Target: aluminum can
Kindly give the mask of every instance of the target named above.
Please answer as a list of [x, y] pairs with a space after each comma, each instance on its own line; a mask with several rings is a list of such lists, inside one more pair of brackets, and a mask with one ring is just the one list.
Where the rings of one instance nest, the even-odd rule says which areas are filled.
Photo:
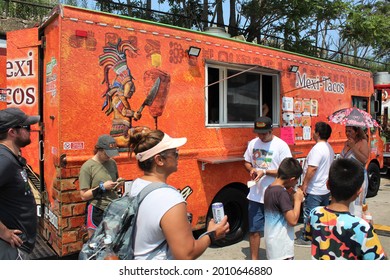
[[225, 214], [224, 213], [223, 203], [219, 202], [215, 202], [217, 203], [213, 203], [212, 206], [213, 220], [214, 218], [215, 223], [220, 223], [223, 218]]

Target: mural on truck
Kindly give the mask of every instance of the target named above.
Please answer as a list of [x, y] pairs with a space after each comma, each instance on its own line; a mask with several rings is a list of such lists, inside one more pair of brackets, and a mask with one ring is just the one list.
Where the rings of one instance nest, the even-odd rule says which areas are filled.
[[[110, 134], [116, 141], [120, 151], [128, 151], [128, 145], [131, 134], [134, 130], [133, 121], [140, 121], [145, 106], [149, 106], [149, 112], [155, 121], [155, 129], [158, 129], [157, 120], [163, 113], [167, 99], [170, 83], [170, 75], [156, 68], [150, 69], [144, 72], [143, 77], [143, 86], [146, 96], [143, 102], [137, 111], [132, 108], [130, 100], [136, 91], [135, 80], [128, 65], [131, 65], [127, 58], [136, 59], [140, 55], [136, 47], [137, 41], [137, 37], [132, 37], [128, 40], [123, 40], [113, 33], [107, 33], [105, 37], [107, 43], [103, 48], [103, 53], [99, 57], [99, 65], [104, 67], [104, 78], [102, 84], [106, 84], [106, 88], [101, 97], [104, 98], [101, 110], [108, 116], [112, 116], [112, 122]], [[146, 53], [146, 57], [152, 59], [152, 66], [157, 67], [161, 65], [161, 59], [160, 42], [153, 40], [147, 39], [144, 49]], [[185, 200], [194, 192], [189, 185], [179, 190]], [[177, 51], [178, 49], [177, 44], [174, 44], [171, 54], [171, 61], [174, 56], [177, 64], [178, 57], [182, 57], [182, 53]]]
[[[135, 80], [128, 65], [132, 65], [128, 61], [128, 57], [133, 58], [137, 58], [138, 54], [137, 49], [134, 45], [137, 41], [136, 37], [130, 37], [130, 40], [124, 40], [111, 33], [106, 33], [106, 44], [103, 48], [103, 54], [99, 56], [99, 65], [104, 67], [104, 79], [102, 83], [106, 85], [106, 89], [102, 95], [104, 99], [102, 107], [102, 111], [108, 116], [112, 115], [112, 123], [110, 133], [115, 139], [121, 152], [128, 150], [128, 145], [133, 125], [133, 120], [137, 121], [141, 119], [143, 110], [147, 105], [151, 114], [155, 120], [155, 128], [157, 128], [157, 118], [161, 116], [166, 102], [170, 81], [170, 75], [158, 69], [153, 69], [147, 70], [144, 74], [143, 79], [146, 96], [139, 109], [135, 111], [130, 104], [130, 100], [136, 91]], [[147, 55], [152, 58], [152, 65], [157, 66], [161, 63], [160, 46], [159, 41], [148, 40], [145, 48]]]

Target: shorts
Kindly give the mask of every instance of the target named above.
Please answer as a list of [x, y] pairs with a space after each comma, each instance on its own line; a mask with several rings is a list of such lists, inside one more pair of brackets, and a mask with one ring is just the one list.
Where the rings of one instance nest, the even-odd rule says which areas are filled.
[[95, 230], [97, 227], [101, 222], [103, 218], [104, 211], [96, 207], [91, 204], [89, 204], [87, 208], [87, 219], [86, 226], [87, 224], [87, 229], [90, 229]]
[[7, 242], [1, 239], [0, 240], [0, 260], [29, 260], [29, 254], [19, 248], [14, 248]]
[[265, 220], [264, 211], [264, 204], [256, 202], [249, 200], [248, 203], [248, 215], [249, 231], [250, 233], [259, 232], [262, 234], [264, 231], [264, 224]]

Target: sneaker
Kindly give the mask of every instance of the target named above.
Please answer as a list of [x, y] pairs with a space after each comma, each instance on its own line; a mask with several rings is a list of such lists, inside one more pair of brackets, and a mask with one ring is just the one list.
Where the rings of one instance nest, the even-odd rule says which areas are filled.
[[308, 240], [307, 241], [300, 238], [297, 238], [296, 240], [295, 238], [294, 245], [302, 247], [311, 247], [311, 242], [312, 241]]

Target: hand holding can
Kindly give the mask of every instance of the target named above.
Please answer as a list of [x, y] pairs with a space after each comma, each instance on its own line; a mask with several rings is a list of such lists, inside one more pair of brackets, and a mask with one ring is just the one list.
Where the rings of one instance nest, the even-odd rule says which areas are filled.
[[219, 202], [217, 202], [212, 204], [212, 210], [214, 222], [217, 224], [220, 223], [224, 216], [225, 216], [224, 212], [223, 203]]

